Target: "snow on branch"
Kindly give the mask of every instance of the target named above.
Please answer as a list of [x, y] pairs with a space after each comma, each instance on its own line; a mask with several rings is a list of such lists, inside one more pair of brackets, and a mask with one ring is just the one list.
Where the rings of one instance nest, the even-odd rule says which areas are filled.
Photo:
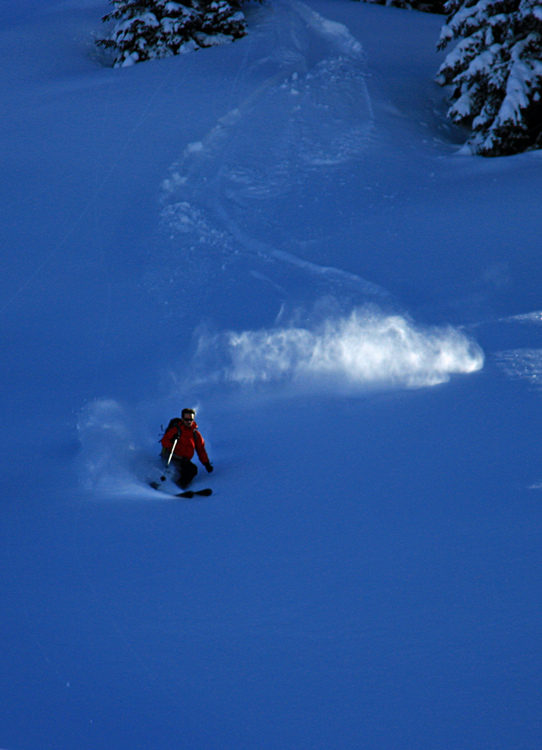
[[246, 20], [239, 7], [244, 0], [184, 0], [177, 2], [170, 0], [109, 0], [115, 9], [103, 18], [104, 22], [116, 21], [111, 33], [97, 41], [97, 45], [111, 50], [114, 55], [114, 67], [124, 67], [147, 60], [168, 57], [202, 47], [207, 47], [232, 41], [246, 35]]
[[448, 113], [453, 122], [470, 127], [473, 132], [468, 142], [473, 152], [487, 156], [509, 155], [530, 149], [542, 147], [542, 0], [449, 0], [445, 7], [449, 14], [447, 22], [442, 30], [438, 47], [443, 49], [454, 40], [459, 40], [438, 71], [437, 80], [441, 85], [450, 85], [452, 105]]

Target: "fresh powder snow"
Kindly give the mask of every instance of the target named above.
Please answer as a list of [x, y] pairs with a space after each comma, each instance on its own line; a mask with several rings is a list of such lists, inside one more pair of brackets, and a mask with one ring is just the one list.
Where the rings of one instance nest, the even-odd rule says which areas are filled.
[[[2, 685], [0, 747], [10, 750], [527, 750], [540, 746], [540, 541], [542, 521], [541, 157], [539, 151], [495, 160], [463, 154], [467, 134], [447, 121], [447, 93], [434, 81], [445, 54], [436, 51], [443, 17], [343, 0], [280, 0], [243, 6], [249, 34], [231, 44], [116, 69], [93, 41], [103, 33], [101, 19], [112, 7], [104, 0], [5, 0], [0, 31], [2, 268], [0, 302], [3, 361], [2, 416], [1, 633]], [[161, 429], [186, 406], [194, 408], [215, 472], [209, 475], [201, 468], [193, 488], [213, 487], [212, 497], [180, 501], [148, 487], [164, 471], [159, 459]]]

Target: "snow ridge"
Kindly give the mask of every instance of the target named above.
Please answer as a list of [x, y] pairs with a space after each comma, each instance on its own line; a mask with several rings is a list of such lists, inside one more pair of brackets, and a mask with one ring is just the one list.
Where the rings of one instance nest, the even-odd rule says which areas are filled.
[[363, 48], [360, 42], [354, 38], [346, 26], [340, 23], [327, 19], [323, 17], [304, 3], [296, 1], [293, 4], [299, 14], [314, 31], [330, 41], [344, 57], [358, 58], [363, 55]]

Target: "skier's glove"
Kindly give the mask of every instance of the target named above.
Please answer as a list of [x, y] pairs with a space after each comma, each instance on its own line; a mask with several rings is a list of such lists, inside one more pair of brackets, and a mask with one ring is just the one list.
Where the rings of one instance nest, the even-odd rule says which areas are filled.
[[204, 464], [204, 466], [206, 469], [208, 473], [210, 473], [212, 472], [214, 468], [210, 462], [208, 462]]

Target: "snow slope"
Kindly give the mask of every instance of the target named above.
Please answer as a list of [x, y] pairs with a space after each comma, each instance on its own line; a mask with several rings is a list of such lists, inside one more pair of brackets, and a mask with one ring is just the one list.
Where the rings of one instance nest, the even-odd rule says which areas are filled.
[[[20, 0], [3, 8], [0, 41], [2, 191], [0, 308], [3, 357], [1, 659], [0, 746], [9, 750], [156, 748], [163, 750], [331, 750], [530, 750], [540, 745], [540, 423], [542, 371], [539, 234], [540, 153], [489, 161], [458, 154], [464, 135], [445, 122], [445, 93], [432, 82], [442, 56], [435, 52], [441, 18], [342, 0], [279, 0], [249, 7], [250, 35], [234, 44], [120, 70], [104, 68], [91, 42], [109, 5], [99, 0]], [[178, 502], [145, 486], [162, 471], [156, 457], [161, 427], [185, 405], [193, 405], [216, 470], [196, 481], [215, 490], [209, 499]]]

